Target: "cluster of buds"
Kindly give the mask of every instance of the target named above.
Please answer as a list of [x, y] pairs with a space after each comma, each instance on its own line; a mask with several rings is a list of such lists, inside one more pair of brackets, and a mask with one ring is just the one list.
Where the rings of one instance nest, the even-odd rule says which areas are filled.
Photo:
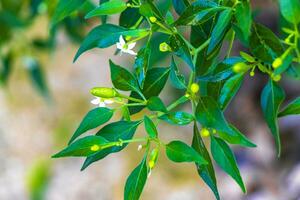
[[202, 128], [200, 132], [200, 134], [202, 137], [206, 137], [210, 136], [211, 132], [214, 134], [218, 133], [217, 132], [216, 129], [209, 130], [208, 128]]

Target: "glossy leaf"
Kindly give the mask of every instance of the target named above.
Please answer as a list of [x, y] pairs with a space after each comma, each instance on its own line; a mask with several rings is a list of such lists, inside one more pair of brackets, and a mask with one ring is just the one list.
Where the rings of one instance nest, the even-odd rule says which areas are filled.
[[124, 200], [139, 200], [144, 187], [147, 179], [148, 171], [146, 163], [147, 159], [147, 157], [145, 156], [142, 161], [132, 172], [129, 176], [126, 182], [124, 192]]
[[194, 127], [193, 137], [192, 146], [199, 154], [203, 156], [203, 158], [207, 161], [207, 165], [200, 165], [196, 163], [196, 165], [198, 173], [204, 181], [211, 189], [213, 192], [217, 200], [220, 200], [219, 192], [218, 191], [214, 168], [208, 151], [201, 137], [197, 126], [195, 122]]
[[163, 115], [158, 118], [162, 120], [163, 120], [171, 124], [178, 125], [186, 125], [192, 122], [194, 119], [193, 115], [190, 114], [185, 112], [177, 111], [179, 112], [171, 112]]
[[167, 112], [167, 109], [162, 101], [159, 97], [154, 96], [150, 98], [149, 98], [147, 102], [147, 106], [149, 110], [154, 111]]
[[180, 141], [173, 141], [166, 145], [166, 152], [167, 156], [171, 161], [176, 162], [195, 162], [200, 165], [206, 165], [207, 163], [203, 157], [195, 150], [191, 147], [184, 143]]
[[252, 33], [250, 37], [250, 41], [252, 41], [248, 44], [250, 45], [250, 49], [253, 55], [263, 61], [272, 63], [275, 58], [281, 56], [282, 52], [283, 54], [283, 49], [282, 45], [280, 41], [277, 37], [271, 30], [264, 26], [260, 24], [254, 24], [253, 27]]
[[97, 152], [93, 151], [91, 147], [95, 145], [98, 145], [100, 150], [102, 145], [103, 146], [109, 143], [106, 139], [100, 136], [86, 136], [86, 137], [79, 139], [58, 153], [52, 156], [54, 158], [72, 156], [88, 156], [96, 153]]
[[170, 72], [170, 79], [173, 86], [178, 89], [184, 89], [188, 86], [184, 85], [186, 84], [185, 77], [180, 73], [176, 63], [173, 57], [172, 58], [170, 68], [171, 69]]
[[153, 68], [147, 71], [143, 89], [142, 91], [145, 97], [148, 98], [152, 97], [153, 96], [158, 96], [164, 87], [168, 78], [170, 70], [168, 69], [170, 68]]
[[73, 135], [69, 142], [70, 143], [76, 139], [78, 137], [87, 131], [95, 128], [109, 121], [113, 115], [113, 110], [111, 110], [107, 108], [98, 107], [88, 112], [81, 122], [79, 126]]
[[278, 156], [280, 156], [281, 151], [281, 147], [279, 131], [277, 119], [279, 108], [285, 97], [285, 94], [282, 88], [276, 83], [271, 80], [269, 80], [267, 84], [264, 88], [261, 95], [261, 105], [264, 117], [268, 125], [275, 140]]
[[[96, 135], [104, 138], [110, 142], [113, 142], [121, 140], [127, 140], [132, 139], [136, 130], [138, 126], [141, 122], [139, 121], [117, 121], [119, 122], [114, 122], [105, 126], [99, 131], [98, 131]], [[103, 149], [103, 150], [92, 155], [87, 158], [84, 163], [81, 170], [83, 170], [87, 167], [94, 162], [95, 162], [102, 159], [108, 155], [112, 153], [118, 152], [125, 148], [128, 144], [123, 144], [125, 145], [119, 147], [117, 146], [112, 147], [107, 149]]]
[[281, 117], [289, 115], [296, 115], [300, 114], [300, 97], [297, 98], [293, 101], [288, 104], [278, 115], [278, 117]]
[[149, 30], [145, 29], [129, 29], [115, 25], [111, 24], [105, 24], [98, 26], [93, 29], [89, 33], [85, 38], [82, 43], [74, 58], [74, 62], [77, 60], [80, 55], [88, 50], [98, 47], [99, 48], [106, 48], [115, 44], [119, 41], [119, 39], [120, 35], [125, 36], [137, 37], [141, 37], [145, 36], [149, 34]]
[[245, 137], [237, 130], [231, 126], [230, 125], [226, 120], [222, 111], [217, 103], [212, 97], [204, 96], [199, 98], [199, 102], [196, 108], [196, 112], [195, 115], [198, 122], [203, 126], [207, 128], [217, 129], [216, 130], [221, 133], [223, 133], [219, 135], [221, 136], [229, 142], [235, 144], [239, 144], [243, 146], [250, 147], [255, 147], [256, 145], [251, 142]]
[[150, 138], [157, 138], [158, 134], [157, 130], [155, 125], [151, 119], [145, 115], [144, 118], [144, 122], [146, 131], [148, 134]]
[[211, 40], [208, 47], [208, 51], [207, 54], [210, 54], [217, 46], [224, 36], [229, 25], [232, 17], [232, 10], [230, 9], [226, 9], [222, 11], [219, 16], [216, 24], [212, 31]]
[[245, 0], [243, 1], [239, 1], [241, 2], [237, 4], [235, 8], [235, 16], [237, 23], [237, 27], [239, 28], [242, 33], [243, 37], [244, 40], [248, 42], [249, 37], [251, 32], [252, 18], [251, 8], [250, 5], [249, 0]]
[[75, 11], [79, 9], [86, 1], [87, 0], [59, 0], [57, 7], [55, 10], [54, 14], [52, 18], [52, 23], [51, 21], [52, 26], [54, 25], [65, 18], [66, 17], [70, 15]]
[[115, 64], [110, 60], [109, 63], [110, 64], [111, 78], [113, 84], [115, 88], [120, 90], [127, 91], [139, 91], [139, 88], [138, 83], [135, 77], [126, 69], [120, 66]]
[[85, 17], [87, 19], [92, 17], [106, 15], [110, 15], [120, 13], [126, 9], [127, 7], [126, 3], [122, 0], [111, 0], [106, 2], [105, 2], [101, 4], [93, 10], [88, 13]]
[[244, 74], [237, 74], [226, 80], [226, 81], [221, 90], [220, 96], [219, 99], [219, 103], [222, 110], [226, 110], [225, 109], [231, 100], [236, 94], [240, 88], [244, 77]]
[[[188, 25], [192, 23], [190, 22], [197, 21], [199, 21], [201, 17], [199, 16], [204, 15], [200, 13], [206, 10], [206, 11], [212, 8], [213, 9], [218, 7], [219, 6], [215, 3], [211, 1], [206, 0], [202, 1], [202, 0], [200, 1], [196, 1], [186, 8], [184, 11], [175, 22], [174, 25]], [[197, 19], [198, 17], [198, 20]]]
[[150, 46], [148, 44], [139, 51], [135, 60], [134, 68], [135, 70], [138, 82], [141, 88], [143, 88], [145, 78], [147, 71], [149, 67], [149, 63], [151, 52]]
[[212, 155], [217, 164], [228, 174], [236, 181], [241, 188], [244, 193], [246, 193], [246, 189], [239, 171], [234, 154], [233, 153], [230, 148], [222, 139], [212, 136], [211, 139], [211, 149]]
[[280, 9], [281, 13], [285, 19], [291, 23], [296, 24], [298, 24], [300, 21], [300, 4], [299, 0], [279, 0]]

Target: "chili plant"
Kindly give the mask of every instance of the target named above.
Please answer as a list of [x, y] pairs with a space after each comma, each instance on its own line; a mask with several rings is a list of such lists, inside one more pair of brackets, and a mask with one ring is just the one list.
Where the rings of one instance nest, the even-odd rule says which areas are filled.
[[[131, 57], [134, 61], [131, 71], [109, 59], [112, 88], [98, 87], [91, 89], [91, 94], [96, 98], [91, 102], [99, 106], [87, 113], [72, 137], [67, 147], [53, 156], [54, 158], [72, 156], [87, 157], [81, 170], [111, 154], [122, 150], [130, 143], [140, 143], [138, 149], [145, 152], [140, 164], [130, 173], [125, 186], [124, 199], [131, 200], [139, 199], [149, 175], [155, 167], [160, 153], [164, 150], [172, 162], [194, 162], [199, 175], [210, 188], [217, 199], [220, 199], [212, 160], [230, 176], [234, 179], [245, 194], [246, 189], [239, 171], [235, 156], [228, 144], [239, 145], [245, 147], [257, 146], [252, 142], [232, 124], [228, 122], [223, 114], [241, 86], [246, 75], [255, 76], [255, 71], [264, 75], [269, 79], [261, 94], [261, 106], [265, 120], [274, 138], [279, 156], [281, 149], [277, 118], [300, 113], [300, 97], [281, 109], [281, 104], [285, 98], [284, 90], [279, 86], [282, 74], [297, 74], [300, 60], [299, 41], [300, 4], [298, 0], [279, 0], [279, 8], [284, 21], [282, 40], [267, 27], [254, 21], [249, 0], [174, 0], [170, 1], [132, 0], [125, 2], [121, 0], [100, 1], [99, 6], [89, 12], [85, 18], [105, 18], [109, 15], [120, 14], [119, 25], [108, 23], [102, 20], [101, 24], [92, 29], [84, 39], [74, 59], [75, 62], [84, 52], [94, 48], [106, 48], [115, 45], [118, 53]], [[183, 127], [193, 122], [193, 136], [191, 146], [179, 140], [167, 142], [160, 139], [157, 127], [158, 123], [167, 123]], [[53, 24], [80, 8], [87, 1], [83, 0], [60, 0], [53, 18]], [[159, 96], [168, 80], [181, 96], [166, 106]], [[237, 40], [249, 51], [232, 56], [231, 49]], [[169, 67], [153, 67], [158, 58], [165, 57], [171, 61]], [[139, 138], [134, 137], [137, 128], [142, 124], [145, 128], [147, 135]], [[131, 120], [133, 114], [145, 109], [150, 110], [141, 119]], [[80, 137], [88, 131], [104, 125], [95, 135]], [[120, 121], [109, 122], [113, 115], [120, 111], [123, 117]], [[180, 110], [182, 104], [190, 104], [191, 112]], [[223, 47], [227, 53], [222, 57], [221, 50], [224, 40], [228, 40], [228, 46]], [[210, 154], [203, 140], [204, 136], [210, 140]], [[115, 107], [107, 106], [113, 102]], [[141, 48], [135, 46], [140, 43]]]

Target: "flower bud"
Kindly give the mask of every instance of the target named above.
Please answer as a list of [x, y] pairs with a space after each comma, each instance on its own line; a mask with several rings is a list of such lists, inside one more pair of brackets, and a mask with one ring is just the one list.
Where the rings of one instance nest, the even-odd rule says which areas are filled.
[[238, 62], [240, 63], [236, 63], [233, 67], [234, 68], [232, 68], [235, 73], [242, 73], [248, 70], [250, 68], [243, 62]]
[[115, 89], [111, 88], [97, 87], [90, 89], [91, 94], [97, 97], [106, 98], [113, 98], [118, 96], [118, 92]]
[[271, 77], [273, 81], [277, 82], [281, 80], [281, 75], [279, 74], [277, 75], [272, 75], [272, 77]]
[[160, 42], [159, 49], [162, 53], [163, 52], [171, 51], [171, 47], [165, 42], [161, 43]]
[[192, 83], [190, 88], [191, 92], [195, 94], [196, 93], [199, 91], [199, 85], [197, 83], [193, 83], [193, 85]]
[[202, 128], [200, 132], [200, 135], [203, 137], [208, 137], [210, 134], [209, 130], [206, 128]]
[[252, 78], [255, 74], [255, 72], [253, 71], [252, 72], [251, 70], [250, 75]]
[[150, 170], [154, 168], [157, 161], [159, 151], [158, 148], [154, 148], [156, 149], [153, 149], [150, 155], [150, 159], [149, 160], [148, 165], [150, 169]]
[[155, 23], [157, 20], [157, 18], [153, 16], [149, 17], [149, 20], [153, 23]]
[[273, 61], [272, 66], [274, 69], [275, 69], [279, 67], [283, 64], [283, 62], [281, 58], [277, 58]]
[[95, 144], [96, 145], [91, 146], [90, 150], [93, 151], [99, 151], [100, 150], [100, 146]]

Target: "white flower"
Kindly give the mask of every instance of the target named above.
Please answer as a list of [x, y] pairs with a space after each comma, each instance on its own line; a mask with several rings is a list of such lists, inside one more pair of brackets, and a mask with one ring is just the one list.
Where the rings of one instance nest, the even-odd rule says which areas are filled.
[[137, 55], [137, 53], [132, 50], [135, 46], [136, 44], [135, 42], [133, 43], [126, 44], [125, 40], [123, 39], [122, 34], [119, 38], [119, 42], [117, 42], [117, 48], [121, 50], [121, 52], [127, 53], [133, 55]]
[[106, 107], [107, 104], [112, 104], [114, 102], [113, 99], [108, 99], [97, 97], [95, 99], [91, 100], [91, 103], [95, 105], [98, 105], [100, 107]]

